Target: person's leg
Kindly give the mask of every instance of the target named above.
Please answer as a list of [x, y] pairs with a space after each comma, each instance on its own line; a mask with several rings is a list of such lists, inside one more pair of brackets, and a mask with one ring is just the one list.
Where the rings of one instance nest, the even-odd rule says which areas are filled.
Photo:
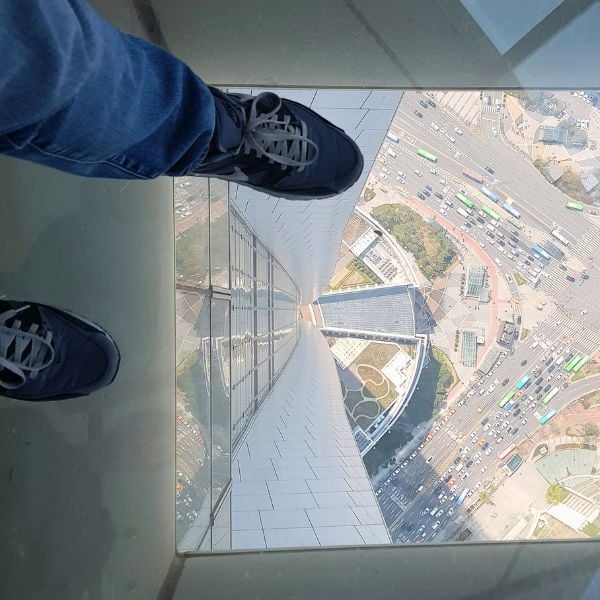
[[202, 162], [208, 150], [215, 126], [215, 109], [213, 96], [207, 86], [181, 61], [154, 45], [120, 32], [109, 24], [83, 0], [27, 0], [23, 2], [0, 0], [0, 53], [2, 65], [0, 72], [0, 152], [82, 176], [135, 179], [153, 178], [163, 174], [186, 175]]
[[222, 178], [279, 197], [303, 200], [336, 196], [354, 184], [362, 172], [363, 158], [355, 142], [339, 128], [305, 106], [270, 93], [256, 97], [225, 93], [205, 85], [184, 63], [154, 45], [117, 31], [82, 0], [28, 0], [24, 2], [0, 0], [0, 49], [3, 67], [0, 71], [0, 152], [82, 176], [136, 179], [154, 178], [163, 175], [195, 175]]

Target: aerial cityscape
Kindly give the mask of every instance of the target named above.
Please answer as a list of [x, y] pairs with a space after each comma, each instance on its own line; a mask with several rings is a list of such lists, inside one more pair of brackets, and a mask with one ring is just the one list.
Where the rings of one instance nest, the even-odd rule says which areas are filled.
[[600, 200], [600, 110], [596, 109], [597, 95], [589, 92], [405, 92], [357, 206], [345, 230], [336, 268], [327, 290], [310, 307], [311, 320], [326, 336], [337, 366], [348, 420], [369, 474], [393, 543], [600, 537], [600, 479], [597, 454], [600, 419], [600, 310], [598, 306], [600, 223], [596, 208]]
[[[316, 202], [309, 213], [301, 203], [287, 203], [216, 182], [184, 177], [175, 182], [177, 305], [177, 437], [176, 526], [179, 548], [242, 549], [397, 543], [401, 544], [600, 537], [600, 479], [597, 453], [600, 424], [600, 310], [598, 306], [600, 233], [600, 112], [595, 92], [451, 91], [367, 92], [317, 91], [313, 101], [328, 116], [353, 130], [368, 160], [364, 181], [345, 197]], [[216, 506], [225, 524], [209, 525]], [[209, 301], [208, 288], [222, 295]], [[231, 291], [231, 314], [227, 309], [228, 287]]]

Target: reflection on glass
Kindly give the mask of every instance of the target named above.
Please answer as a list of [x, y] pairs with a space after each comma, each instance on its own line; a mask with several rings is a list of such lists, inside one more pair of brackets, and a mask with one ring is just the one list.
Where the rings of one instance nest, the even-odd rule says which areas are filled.
[[210, 200], [210, 261], [211, 281], [212, 285], [228, 288], [230, 284], [229, 279], [229, 223], [228, 200], [228, 186], [227, 182], [215, 179], [209, 180]]
[[210, 304], [206, 295], [190, 291], [177, 290], [177, 358], [176, 431], [177, 437], [176, 530], [178, 543], [182, 542], [189, 529], [193, 527], [206, 531], [210, 523], [211, 503], [210, 484], [211, 462], [211, 410], [209, 398], [210, 386]]
[[212, 487], [213, 505], [218, 502], [221, 495], [231, 479], [231, 447], [230, 398], [229, 392], [230, 382], [230, 345], [229, 322], [229, 300], [212, 299], [211, 307], [211, 394], [210, 398], [212, 414]]
[[195, 177], [182, 177], [174, 180], [175, 212], [176, 254], [176, 276], [177, 284], [208, 287], [209, 263], [209, 226], [208, 179]]

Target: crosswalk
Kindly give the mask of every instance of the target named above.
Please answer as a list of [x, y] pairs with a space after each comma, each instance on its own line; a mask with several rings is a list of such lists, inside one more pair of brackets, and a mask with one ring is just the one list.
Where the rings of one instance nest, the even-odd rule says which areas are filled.
[[561, 341], [570, 345], [578, 352], [588, 355], [593, 355], [600, 345], [600, 331], [597, 331], [587, 326], [583, 323], [560, 310], [556, 310], [540, 325], [540, 330], [550, 330], [552, 333], [552, 339], [560, 339]]
[[483, 104], [483, 113], [494, 113], [496, 112], [495, 107], [493, 104]]
[[571, 252], [583, 261], [588, 261], [591, 257], [596, 256], [600, 253], [600, 228], [595, 225], [590, 225], [579, 238], [576, 243], [572, 245]]
[[571, 494], [563, 504], [576, 511], [580, 514], [586, 517], [589, 522], [593, 521], [596, 517], [598, 510], [595, 505], [591, 502], [575, 495]]
[[559, 268], [559, 264], [555, 261], [554, 261], [547, 269], [548, 277], [542, 276], [539, 281], [538, 288], [545, 292], [548, 296], [557, 297], [562, 292], [567, 284], [567, 275], [574, 275], [570, 270], [564, 271]]

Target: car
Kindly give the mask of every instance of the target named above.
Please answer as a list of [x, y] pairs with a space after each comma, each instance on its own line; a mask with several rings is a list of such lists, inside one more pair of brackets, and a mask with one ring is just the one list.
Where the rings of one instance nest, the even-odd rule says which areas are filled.
[[490, 168], [492, 167], [486, 166], [485, 169], [488, 173], [493, 174], [495, 173], [494, 169]]
[[484, 442], [481, 446], [482, 450], [484, 451], [489, 447], [489, 443], [485, 441]]
[[422, 171], [415, 169], [414, 173], [418, 176], [421, 177], [422, 177], [423, 174]]
[[497, 136], [498, 135], [498, 131], [496, 127], [492, 127], [492, 132], [494, 136]]
[[422, 511], [421, 512], [421, 516], [427, 516], [425, 515], [429, 514], [429, 510], [427, 508]]
[[461, 136], [463, 135], [463, 131], [459, 128], [458, 127], [454, 127], [454, 132]]
[[434, 108], [437, 106], [436, 103], [432, 100], [428, 98], [426, 102], [427, 102], [428, 105]]
[[488, 457], [492, 452], [492, 448], [490, 447], [488, 447], [488, 448], [485, 452], [485, 453]]
[[418, 191], [417, 195], [421, 200], [425, 201], [426, 199], [425, 195], [423, 193], [419, 192]]
[[423, 100], [419, 100], [419, 106], [420, 104], [423, 108], [427, 109], [428, 108], [428, 104], [424, 101]]
[[521, 421], [521, 425], [526, 425], [528, 421], [527, 418], [525, 418]]
[[454, 464], [457, 465], [460, 463], [461, 459], [460, 455], [459, 457], [458, 455], [454, 460]]
[[444, 197], [440, 192], [436, 192], [435, 191], [434, 196], [440, 199], [441, 200], [445, 199], [444, 198]]
[[512, 431], [511, 435], [513, 436], [516, 435], [519, 430], [518, 426], [517, 428], [516, 426]]
[[527, 359], [523, 359], [525, 360], [521, 361], [520, 365], [523, 366], [527, 365], [528, 364], [528, 360]]
[[467, 468], [472, 466], [474, 461], [473, 460], [469, 460], [466, 464], [466, 466]]
[[569, 282], [574, 283], [576, 278], [571, 275], [567, 275], [566, 278]]
[[513, 417], [518, 417], [521, 412], [522, 412], [520, 408], [518, 408], [512, 413], [513, 415]]
[[423, 192], [422, 192], [425, 196], [430, 197], [431, 195], [429, 191], [427, 190], [423, 190]]
[[415, 110], [413, 111], [416, 116], [420, 118], [423, 118], [423, 114], [418, 110]]
[[432, 186], [428, 184], [425, 186], [427, 190], [432, 191]]

